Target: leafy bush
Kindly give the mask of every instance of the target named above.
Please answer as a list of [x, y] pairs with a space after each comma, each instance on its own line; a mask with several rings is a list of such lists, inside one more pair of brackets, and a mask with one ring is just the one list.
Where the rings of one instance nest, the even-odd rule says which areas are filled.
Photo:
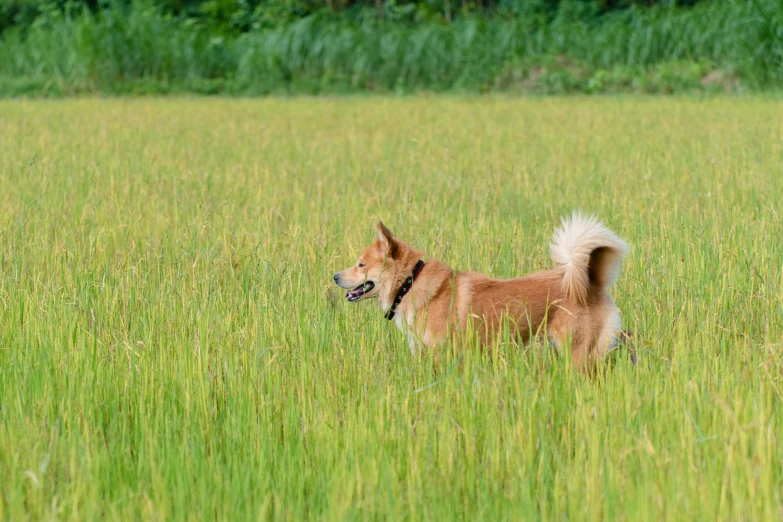
[[[285, 3], [262, 24], [257, 5], [252, 12], [257, 29], [221, 32], [195, 18], [175, 13], [195, 6], [154, 5], [146, 3], [116, 4], [95, 10], [73, 7], [43, 9], [29, 28], [7, 31], [0, 39], [0, 85], [18, 84], [19, 78], [58, 85], [56, 92], [127, 91], [129, 85], [155, 85], [158, 92], [182, 90], [255, 94], [274, 92], [308, 92], [450, 90], [482, 92], [496, 89], [529, 90], [535, 92], [600, 92], [625, 88], [644, 91], [669, 92], [724, 85], [733, 90], [739, 81], [748, 88], [768, 88], [783, 84], [783, 5], [774, 0], [704, 2], [686, 9], [668, 5], [645, 8], [635, 7], [601, 15], [593, 13], [596, 3], [560, 2], [553, 18], [544, 20], [547, 2], [540, 0], [538, 17], [460, 16], [449, 22], [408, 23], [376, 17], [366, 10], [353, 12], [353, 18], [320, 9], [300, 18], [293, 10], [300, 4]], [[704, 79], [709, 74], [727, 79], [723, 81]], [[512, 5], [499, 2], [496, 11]], [[275, 16], [289, 21], [277, 23]]]

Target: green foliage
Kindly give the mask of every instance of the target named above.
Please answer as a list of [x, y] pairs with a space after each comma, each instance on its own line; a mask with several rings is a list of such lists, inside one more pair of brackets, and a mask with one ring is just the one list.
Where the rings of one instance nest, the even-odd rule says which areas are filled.
[[[153, 6], [177, 17], [194, 19], [220, 33], [238, 33], [261, 27], [273, 27], [326, 10], [352, 20], [367, 14], [394, 21], [404, 21], [417, 23], [449, 20], [472, 15], [550, 19], [560, 12], [575, 13], [586, 20], [600, 13], [642, 5], [668, 4], [672, 0], [141, 0], [144, 5]], [[107, 6], [129, 5], [139, 0], [0, 0], [0, 31], [13, 27], [24, 29], [30, 26], [39, 15], [54, 8], [59, 10], [88, 8], [94, 12]], [[692, 5], [698, 0], [685, 0], [676, 5]]]
[[[144, 92], [204, 91], [243, 94], [302, 92], [453, 90], [461, 91], [518, 90], [536, 92], [600, 92], [626, 89], [645, 92], [677, 92], [721, 86], [734, 91], [741, 85], [757, 90], [783, 85], [783, 7], [776, 0], [726, 0], [684, 9], [665, 7], [627, 10], [601, 16], [600, 22], [585, 22], [584, 5], [562, 10], [548, 23], [536, 18], [462, 17], [449, 24], [435, 22], [418, 24], [395, 22], [359, 12], [355, 21], [323, 10], [297, 19], [291, 11], [278, 10], [259, 28], [243, 33], [220, 33], [192, 18], [184, 18], [147, 4], [115, 5], [94, 12], [87, 9], [45, 10], [26, 31], [7, 31], [0, 40], [0, 85], [4, 94], [14, 94], [36, 84], [50, 85], [49, 93], [106, 92], [132, 92], [137, 85]], [[289, 18], [288, 23], [275, 24], [276, 17]], [[632, 73], [633, 79], [612, 81]]]

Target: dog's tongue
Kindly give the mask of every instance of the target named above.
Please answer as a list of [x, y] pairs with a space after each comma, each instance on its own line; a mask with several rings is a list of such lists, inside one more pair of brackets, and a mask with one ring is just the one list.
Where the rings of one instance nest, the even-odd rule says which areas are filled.
[[362, 294], [364, 286], [362, 285], [355, 289], [346, 292], [345, 297], [352, 297], [359, 296]]

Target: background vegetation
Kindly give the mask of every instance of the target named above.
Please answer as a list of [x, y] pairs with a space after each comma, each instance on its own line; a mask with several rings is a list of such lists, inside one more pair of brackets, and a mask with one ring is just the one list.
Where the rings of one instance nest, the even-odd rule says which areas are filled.
[[678, 2], [618, 0], [274, 0], [170, 0], [125, 2], [1, 0], [0, 17], [0, 94], [150, 93], [187, 92], [238, 94], [445, 91], [477, 92], [500, 91], [554, 93], [583, 92], [656, 92], [774, 90], [783, 84], [783, 4], [778, 0], [713, 0]]
[[[783, 306], [783, 106], [759, 99], [471, 98], [396, 99], [373, 97], [358, 99], [0, 101], [0, 358], [0, 519], [5, 520], [486, 520], [780, 520], [783, 509]], [[626, 324], [643, 338], [636, 368], [620, 358], [599, 382], [584, 380], [543, 344], [524, 350], [505, 335], [488, 354], [463, 343], [442, 352], [440, 364], [409, 354], [405, 340], [372, 303], [348, 305], [330, 275], [354, 262], [380, 217], [402, 237], [454, 266], [509, 277], [550, 266], [546, 247], [559, 217], [576, 207], [599, 215], [633, 247], [613, 292]]]

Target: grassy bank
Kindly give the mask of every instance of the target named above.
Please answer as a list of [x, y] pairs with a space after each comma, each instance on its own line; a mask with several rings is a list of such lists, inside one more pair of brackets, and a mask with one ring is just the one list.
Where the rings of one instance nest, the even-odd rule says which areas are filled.
[[[471, 99], [390, 100], [379, 97], [365, 100], [151, 101], [0, 102], [0, 206], [0, 519], [123, 520], [374, 519], [779, 520], [783, 507], [782, 393], [783, 269], [781, 105], [761, 100]], [[452, 265], [507, 277], [550, 266], [546, 246], [558, 218], [576, 207], [597, 213], [633, 247], [613, 292], [628, 326], [644, 339], [637, 368], [622, 360], [598, 383], [583, 380], [541, 344], [524, 351], [506, 339], [489, 355], [462, 345], [433, 369], [430, 357], [411, 358], [405, 340], [371, 303], [349, 306], [332, 285], [331, 273], [352, 263], [380, 217], [402, 237]]]
[[368, 18], [357, 21], [320, 13], [272, 28], [253, 30], [239, 35], [219, 34], [191, 20], [169, 17], [154, 8], [107, 9], [96, 13], [85, 11], [47, 13], [25, 31], [6, 31], [0, 38], [0, 95], [42, 94], [56, 96], [81, 93], [135, 94], [188, 92], [209, 94], [250, 95], [277, 93], [409, 92], [422, 91], [559, 93], [736, 91], [777, 90], [783, 83], [783, 10], [775, 0], [725, 0], [698, 4], [692, 8], [659, 7], [648, 9], [636, 8], [586, 20], [563, 10], [551, 21], [535, 18], [463, 17], [451, 23], [405, 24]]

